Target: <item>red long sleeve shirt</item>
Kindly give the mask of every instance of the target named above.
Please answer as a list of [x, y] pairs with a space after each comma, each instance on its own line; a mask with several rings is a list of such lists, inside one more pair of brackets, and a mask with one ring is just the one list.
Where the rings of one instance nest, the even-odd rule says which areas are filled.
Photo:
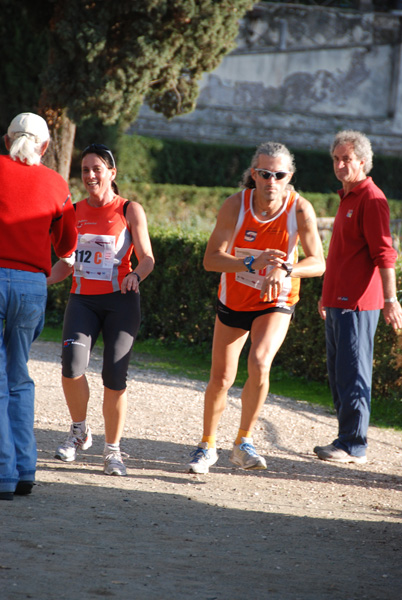
[[384, 194], [374, 183], [371, 177], [368, 177], [345, 195], [342, 189], [339, 193], [341, 201], [334, 223], [325, 272], [322, 297], [323, 307], [371, 310], [383, 308], [383, 289], [379, 268], [393, 268], [398, 254], [393, 247], [389, 223], [390, 216], [388, 203]]
[[19, 161], [14, 161], [8, 156], [0, 156], [0, 267], [49, 274], [51, 269], [51, 242], [58, 257], [68, 256], [76, 249], [77, 233], [75, 222], [75, 213], [71, 200], [68, 185], [59, 174], [43, 165], [35, 165], [29, 166]]

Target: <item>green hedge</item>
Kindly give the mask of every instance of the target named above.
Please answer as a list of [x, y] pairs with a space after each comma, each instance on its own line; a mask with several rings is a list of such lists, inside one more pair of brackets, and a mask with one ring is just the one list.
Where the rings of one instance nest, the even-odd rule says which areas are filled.
[[[182, 185], [140, 183], [142, 182], [128, 182], [118, 177], [117, 181], [120, 193], [125, 198], [137, 201], [144, 207], [150, 225], [161, 225], [170, 227], [178, 224], [182, 227], [211, 232], [219, 209], [226, 198], [239, 190], [239, 188], [227, 187], [218, 187], [212, 188]], [[339, 203], [339, 197], [337, 193], [327, 193], [299, 192], [311, 202], [318, 217], [328, 217], [335, 216]], [[73, 201], [77, 201], [85, 197], [85, 190], [79, 179], [73, 178], [70, 183]], [[389, 200], [391, 219], [402, 219], [402, 202], [395, 200]]]
[[131, 182], [164, 183], [191, 185], [206, 187], [237, 187], [243, 172], [248, 166], [250, 158], [250, 148], [221, 145], [200, 144], [170, 140], [163, 140], [138, 136], [125, 135], [120, 139], [117, 151], [117, 162], [120, 176]]
[[[237, 187], [244, 171], [248, 167], [256, 147], [250, 147], [195, 143], [184, 141], [156, 139], [133, 135], [123, 135], [119, 139], [116, 151], [119, 176], [127, 182], [167, 183], [213, 187], [217, 186], [230, 187]], [[329, 153], [325, 151], [291, 149], [295, 156], [297, 170], [294, 179], [295, 187], [299, 190], [307, 190], [311, 192], [330, 193], [336, 191], [340, 186], [333, 173], [332, 164]], [[372, 174], [374, 180], [389, 198], [402, 199], [402, 157], [375, 155]]]
[[[142, 322], [139, 337], [143, 339], [150, 338], [163, 340], [167, 343], [180, 341], [186, 348], [197, 344], [209, 352], [211, 345], [215, 312], [214, 310], [220, 274], [205, 271], [202, 264], [208, 234], [167, 228], [151, 229], [151, 235], [156, 262], [155, 270], [141, 285]], [[275, 365], [280, 365], [288, 372], [305, 378], [307, 386], [309, 380], [327, 381], [324, 324], [317, 313], [317, 302], [321, 292], [322, 278], [302, 279], [300, 302], [286, 339], [275, 360]], [[393, 405], [393, 412], [399, 412], [402, 427], [402, 403], [400, 395], [400, 373], [399, 364], [401, 360], [400, 338], [381, 318], [376, 337], [374, 362], [373, 397], [385, 407]], [[61, 323], [71, 281], [67, 280], [49, 288], [47, 315], [47, 324]], [[401, 265], [397, 265], [398, 289], [402, 288]]]
[[141, 286], [143, 291], [141, 301], [144, 319], [141, 329], [141, 336], [161, 339], [166, 341], [181, 340], [185, 345], [210, 343], [212, 337], [216, 291], [219, 280], [219, 274], [206, 272], [202, 263], [208, 236], [204, 233], [187, 232], [178, 230], [153, 229], [151, 233], [155, 262], [155, 270]]

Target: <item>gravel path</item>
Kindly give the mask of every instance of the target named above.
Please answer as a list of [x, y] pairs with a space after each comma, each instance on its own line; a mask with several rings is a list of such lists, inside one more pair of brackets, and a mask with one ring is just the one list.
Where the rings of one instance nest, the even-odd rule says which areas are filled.
[[38, 444], [37, 484], [32, 495], [1, 503], [0, 598], [6, 600], [33, 598], [37, 600], [93, 600], [104, 597], [126, 600], [366, 600], [402, 600], [402, 432], [370, 427], [368, 464], [360, 466], [338, 466], [317, 460], [312, 452], [313, 445], [329, 443], [336, 435], [335, 415], [321, 408], [287, 398], [269, 396], [253, 438], [258, 449], [267, 457], [268, 470], [247, 473], [234, 467], [227, 458], [239, 423], [240, 389], [233, 389], [219, 431], [220, 460], [208, 475], [187, 475], [184, 467], [201, 431], [204, 383], [132, 367], [129, 376], [129, 412], [121, 448], [129, 454], [127, 478], [106, 477], [102, 472], [103, 428], [101, 400], [100, 355], [93, 356], [88, 375], [92, 394], [88, 418], [94, 435], [94, 446], [70, 465], [54, 459], [54, 450], [69, 429], [69, 419], [61, 388], [58, 344], [36, 341], [31, 352], [30, 371], [36, 383], [36, 415], [35, 428]]

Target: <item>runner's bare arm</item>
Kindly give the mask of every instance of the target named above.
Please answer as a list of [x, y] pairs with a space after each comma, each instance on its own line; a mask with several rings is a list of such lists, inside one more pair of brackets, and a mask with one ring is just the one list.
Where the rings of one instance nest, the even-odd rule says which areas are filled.
[[296, 209], [296, 214], [298, 229], [300, 240], [304, 253], [305, 257], [296, 264], [292, 273], [292, 277], [314, 277], [321, 276], [325, 270], [325, 260], [322, 245], [317, 226], [317, 221], [315, 212], [310, 202], [299, 196]]
[[63, 261], [59, 259], [52, 267], [50, 275], [46, 278], [47, 285], [51, 285], [59, 282], [64, 280], [73, 272], [73, 268], [71, 267]]
[[[231, 239], [235, 229], [241, 204], [241, 191], [226, 199], [219, 212], [216, 224], [208, 242], [204, 257], [204, 268], [209, 271], [232, 273], [247, 271], [247, 267], [243, 264], [243, 259], [232, 256], [227, 251]], [[256, 269], [260, 269], [269, 264], [279, 264], [278, 258], [285, 257], [284, 253], [276, 249], [270, 250], [268, 249], [257, 258], [254, 264]], [[250, 249], [250, 255], [252, 255], [252, 249]]]
[[[130, 202], [127, 208], [126, 217], [127, 222], [132, 238], [135, 253], [138, 263], [134, 270], [138, 275], [142, 282], [152, 271], [155, 263], [150, 239], [148, 231], [146, 215], [144, 210], [140, 204], [136, 202]], [[137, 292], [139, 288], [139, 280], [135, 275], [131, 274], [123, 279], [121, 290], [122, 293], [132, 290]]]
[[[316, 217], [313, 207], [308, 201], [301, 197], [297, 199], [296, 216], [300, 240], [305, 256], [305, 257], [294, 266], [290, 277], [310, 277], [319, 276], [323, 274], [325, 270], [325, 260], [321, 240], [318, 231]], [[262, 285], [260, 296], [262, 299], [266, 295], [269, 302], [278, 297], [282, 289], [286, 275], [286, 271], [282, 268], [278, 268], [270, 271]]]

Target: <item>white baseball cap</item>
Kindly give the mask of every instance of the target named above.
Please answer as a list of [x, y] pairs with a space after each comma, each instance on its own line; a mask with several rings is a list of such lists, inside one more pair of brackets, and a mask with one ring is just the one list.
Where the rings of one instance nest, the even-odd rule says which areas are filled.
[[43, 118], [36, 114], [27, 112], [25, 113], [21, 113], [12, 120], [8, 128], [7, 134], [11, 137], [20, 137], [16, 134], [26, 134], [34, 137], [37, 144], [46, 142], [50, 137], [48, 127], [46, 122]]

